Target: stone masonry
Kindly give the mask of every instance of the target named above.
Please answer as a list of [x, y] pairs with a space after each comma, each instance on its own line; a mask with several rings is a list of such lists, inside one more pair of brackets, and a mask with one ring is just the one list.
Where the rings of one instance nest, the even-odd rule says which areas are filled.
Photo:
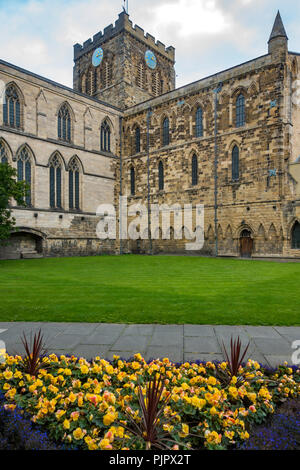
[[[196, 254], [215, 255], [217, 242], [219, 256], [244, 256], [244, 236], [248, 237], [247, 256], [300, 258], [300, 178], [300, 119], [298, 93], [300, 54], [288, 51], [288, 40], [279, 12], [276, 18], [265, 55], [175, 90], [175, 51], [173, 47], [166, 47], [137, 25], [133, 26], [126, 12], [122, 12], [117, 21], [85, 42], [74, 46], [74, 90], [68, 88], [0, 60], [0, 77], [7, 88], [13, 83], [20, 100], [20, 124], [18, 128], [5, 124], [0, 106], [0, 144], [5, 150], [10, 164], [17, 167], [17, 156], [23, 147], [30, 153], [32, 168], [31, 188], [32, 200], [29, 207], [13, 207], [19, 231], [11, 238], [9, 246], [0, 248], [0, 257], [83, 255], [124, 252], [133, 253], [149, 253], [151, 240], [99, 240], [96, 235], [97, 207], [101, 204], [114, 204], [119, 222], [118, 204], [120, 195], [127, 196], [129, 204], [148, 204], [205, 204], [204, 248]], [[49, 196], [49, 160], [56, 152], [62, 164], [62, 203], [59, 209], [51, 210]], [[179, 239], [172, 225], [168, 239], [162, 239], [161, 232], [152, 234], [152, 253], [185, 253], [187, 239]], [[79, 209], [71, 209], [69, 202], [68, 165], [75, 156], [79, 171]], [[58, 113], [63, 103], [70, 111], [71, 140], [65, 143], [57, 137]], [[106, 152], [100, 145], [101, 126], [105, 121], [110, 131], [110, 147]], [[104, 50], [103, 62], [97, 67], [92, 66], [92, 55], [99, 46]], [[244, 122], [237, 126], [237, 100], [241, 96], [244, 101]], [[196, 136], [196, 112], [202, 108], [202, 135]], [[145, 61], [146, 50], [156, 55], [156, 65], [153, 69]], [[238, 149], [238, 177], [233, 178], [233, 150]], [[192, 158], [197, 158], [197, 183], [193, 184]], [[163, 127], [166, 117], [169, 123], [168, 144], [164, 142]], [[159, 190], [159, 165], [163, 167], [164, 186]], [[139, 132], [139, 152], [136, 145], [137, 128]], [[132, 173], [135, 189], [132, 195]], [[175, 216], [171, 213], [171, 226]]]

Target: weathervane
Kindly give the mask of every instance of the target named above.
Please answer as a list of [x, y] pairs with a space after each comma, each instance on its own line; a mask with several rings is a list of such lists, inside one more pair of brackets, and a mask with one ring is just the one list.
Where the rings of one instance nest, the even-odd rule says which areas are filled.
[[123, 0], [124, 4], [123, 6], [123, 10], [128, 14], [128, 0]]

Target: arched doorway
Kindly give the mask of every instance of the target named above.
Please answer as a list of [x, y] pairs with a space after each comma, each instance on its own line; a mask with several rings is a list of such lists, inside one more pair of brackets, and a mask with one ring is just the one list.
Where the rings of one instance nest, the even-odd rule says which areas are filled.
[[253, 240], [252, 235], [250, 230], [246, 229], [245, 229], [241, 232], [240, 239], [240, 256], [243, 258], [251, 258], [253, 250]]
[[12, 233], [6, 244], [0, 247], [0, 259], [38, 258], [43, 257], [43, 237], [36, 232], [24, 229], [20, 229], [13, 233]]

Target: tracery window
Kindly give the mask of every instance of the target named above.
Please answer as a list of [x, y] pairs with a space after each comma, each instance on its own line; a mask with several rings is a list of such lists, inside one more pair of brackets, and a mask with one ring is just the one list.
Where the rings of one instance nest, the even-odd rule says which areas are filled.
[[62, 140], [67, 142], [71, 142], [71, 118], [69, 109], [67, 105], [63, 104], [60, 109], [58, 113], [58, 138]]
[[69, 209], [73, 210], [74, 209], [80, 210], [80, 171], [78, 162], [76, 157], [73, 157], [70, 162], [68, 166], [69, 182]]
[[31, 158], [28, 150], [25, 146], [18, 152], [17, 157], [17, 177], [18, 181], [24, 181], [30, 186], [25, 197], [25, 202], [27, 206], [31, 206], [31, 191], [32, 173], [32, 169]]
[[62, 182], [62, 168], [61, 161], [58, 155], [56, 153], [51, 159], [49, 165], [50, 173], [49, 177], [50, 187], [50, 208], [61, 208], [62, 206], [61, 196]]
[[4, 124], [14, 128], [21, 128], [21, 104], [19, 95], [16, 87], [12, 84], [7, 87], [5, 94], [5, 101], [3, 105], [3, 118]]

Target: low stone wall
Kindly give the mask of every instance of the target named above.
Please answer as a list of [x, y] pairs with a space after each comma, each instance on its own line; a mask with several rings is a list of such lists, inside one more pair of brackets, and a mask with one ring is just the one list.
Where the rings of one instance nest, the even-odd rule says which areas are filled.
[[115, 254], [116, 250], [114, 240], [108, 240], [102, 241], [97, 238], [91, 239], [93, 238], [49, 238], [44, 242], [44, 246], [43, 253], [45, 257], [52, 257], [75, 256], [97, 256], [105, 254]]

